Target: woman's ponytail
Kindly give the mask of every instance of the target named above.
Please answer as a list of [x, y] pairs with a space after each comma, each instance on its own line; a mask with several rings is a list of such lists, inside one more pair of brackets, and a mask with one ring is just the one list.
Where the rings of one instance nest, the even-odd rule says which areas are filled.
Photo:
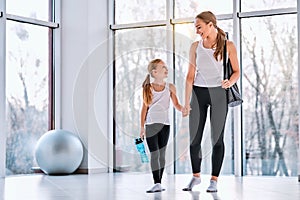
[[216, 51], [214, 52], [214, 56], [216, 60], [222, 60], [223, 58], [224, 45], [225, 43], [226, 34], [222, 29], [217, 26], [216, 25], [217, 33], [218, 31], [216, 40], [217, 42], [216, 47]]

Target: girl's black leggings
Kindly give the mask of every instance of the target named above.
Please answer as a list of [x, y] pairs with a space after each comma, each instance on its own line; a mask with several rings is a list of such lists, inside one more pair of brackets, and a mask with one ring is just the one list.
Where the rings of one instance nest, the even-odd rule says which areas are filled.
[[213, 144], [212, 153], [212, 176], [219, 176], [223, 161], [224, 157], [224, 144], [223, 140], [224, 134], [224, 130], [228, 108], [226, 97], [226, 91], [221, 87], [214, 87], [210, 88], [193, 86], [193, 90], [191, 102], [191, 109], [189, 118], [190, 138], [190, 155], [193, 173], [200, 173], [201, 169], [202, 156], [201, 145], [202, 138], [205, 125], [207, 117], [207, 111], [209, 106], [210, 108], [211, 137], [212, 146]]
[[166, 125], [158, 123], [147, 125], [145, 130], [146, 134], [146, 139], [148, 147], [150, 151], [151, 168], [154, 181], [155, 185], [157, 183], [161, 183], [161, 181], [165, 165], [165, 154], [170, 132], [170, 125]]

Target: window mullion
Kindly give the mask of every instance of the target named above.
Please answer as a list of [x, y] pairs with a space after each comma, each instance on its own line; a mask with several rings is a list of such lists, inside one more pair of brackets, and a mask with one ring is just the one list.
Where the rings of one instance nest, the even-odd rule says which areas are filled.
[[[62, 85], [61, 80], [61, 34], [61, 28], [58, 28], [53, 30], [53, 64], [54, 64], [53, 68], [55, 69], [53, 73], [54, 78], [53, 83], [54, 81], [54, 97], [50, 97], [53, 99], [54, 108], [53, 112], [54, 112], [53, 118], [54, 116], [54, 125], [56, 129], [62, 128], [61, 121], [61, 89]], [[54, 9], [54, 16], [53, 14], [54, 19], [53, 19], [56, 23], [60, 24], [61, 20], [61, 0], [55, 0]]]
[[5, 77], [6, 73], [5, 69], [6, 55], [6, 44], [5, 40], [6, 34], [6, 21], [5, 17], [2, 17], [5, 12], [5, 1], [0, 1], [0, 10], [2, 10], [0, 20], [0, 177], [5, 177], [6, 173], [6, 133], [5, 124], [6, 108], [5, 110], [6, 104], [6, 85]]
[[247, 12], [239, 12], [237, 13], [239, 18], [259, 17], [273, 16], [276, 15], [295, 14], [297, 13], [297, 8], [295, 7], [291, 8], [276, 9], [266, 10], [255, 11]]
[[[172, 66], [172, 71], [174, 72], [169, 74], [169, 81], [174, 82], [175, 78], [175, 69], [173, 61], [174, 59], [173, 54], [174, 50], [173, 39], [173, 25], [171, 24], [171, 20], [174, 16], [173, 11], [173, 0], [166, 0], [166, 32], [167, 30], [166, 37], [166, 44], [167, 50], [166, 48], [167, 56], [167, 62], [171, 69]], [[171, 111], [170, 117], [170, 121], [172, 129], [170, 129], [170, 135], [173, 135], [174, 137], [170, 137], [169, 140], [169, 144], [173, 144], [172, 149], [171, 147], [169, 153], [167, 156], [169, 160], [175, 161], [175, 143], [173, 139], [175, 136], [176, 132], [175, 121], [175, 112], [173, 108]], [[169, 174], [174, 174], [175, 170], [175, 162], [171, 162], [173, 163], [167, 168]]]
[[[299, 35], [300, 25], [300, 0], [297, 0], [297, 6], [298, 4], [297, 11], [298, 13], [297, 18], [298, 34], [298, 101], [300, 101], [300, 70], [300, 39]], [[300, 183], [300, 145], [299, 143], [298, 150], [298, 180]], [[298, 106], [298, 116], [300, 112], [300, 106]], [[298, 129], [299, 139], [300, 137], [300, 132]], [[298, 123], [300, 128], [300, 121]]]
[[[242, 176], [242, 159], [243, 155], [242, 146], [242, 140], [243, 138], [241, 132], [242, 134], [242, 122], [241, 118], [242, 114], [241, 115], [242, 109], [242, 105], [241, 107], [235, 108], [233, 110], [233, 120], [232, 118], [233, 126], [233, 137], [234, 159], [233, 157], [234, 163], [234, 175], [237, 176]], [[232, 40], [236, 45], [237, 52], [240, 52], [240, 45], [237, 44], [241, 44], [240, 37], [240, 18], [238, 18], [237, 14], [233, 14], [233, 36]], [[240, 9], [240, 0], [234, 0], [233, 5], [233, 13], [238, 13]], [[241, 84], [241, 77], [239, 83]], [[241, 88], [241, 85], [238, 86]]]
[[10, 20], [23, 23], [27, 23], [29, 24], [43, 26], [51, 28], [58, 28], [58, 23], [50, 22], [36, 19], [25, 17], [20, 16], [16, 15], [8, 14], [6, 16], [7, 20]]
[[124, 24], [116, 24], [110, 25], [110, 29], [113, 30], [131, 29], [138, 28], [154, 27], [156, 26], [165, 26], [167, 25], [169, 20], [159, 20], [157, 21], [141, 22], [136, 23]]

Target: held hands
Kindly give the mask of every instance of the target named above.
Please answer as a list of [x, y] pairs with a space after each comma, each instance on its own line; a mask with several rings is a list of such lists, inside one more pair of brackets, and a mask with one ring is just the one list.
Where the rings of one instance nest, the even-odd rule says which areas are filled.
[[222, 88], [227, 89], [231, 87], [232, 85], [232, 83], [227, 79], [226, 79], [222, 81]]
[[186, 105], [182, 108], [181, 113], [182, 111], [182, 116], [185, 117], [189, 115], [190, 113], [190, 109], [191, 111], [190, 105]]

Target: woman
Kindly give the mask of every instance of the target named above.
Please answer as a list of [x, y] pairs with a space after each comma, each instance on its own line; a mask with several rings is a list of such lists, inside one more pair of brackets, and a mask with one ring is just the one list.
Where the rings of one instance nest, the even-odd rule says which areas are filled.
[[[213, 147], [212, 150], [212, 168], [210, 184], [206, 192], [217, 192], [217, 182], [223, 162], [224, 154], [224, 144], [223, 140], [224, 134], [224, 130], [228, 108], [225, 89], [231, 87], [239, 78], [240, 74], [236, 48], [233, 42], [226, 39], [226, 35], [224, 31], [218, 27], [215, 15], [209, 11], [205, 11], [196, 16], [195, 21], [196, 33], [200, 35], [201, 39], [193, 43], [190, 48], [189, 67], [186, 79], [185, 100], [185, 104], [183, 116], [189, 115], [190, 149], [190, 154], [193, 176], [190, 182], [183, 190], [186, 191], [191, 191], [194, 186], [200, 184], [201, 180], [200, 175], [202, 158], [201, 147], [203, 132], [207, 116], [208, 107], [210, 107], [211, 139]], [[229, 80], [223, 80], [223, 52], [225, 42], [227, 42], [227, 47], [228, 57], [232, 65], [233, 73]]]

